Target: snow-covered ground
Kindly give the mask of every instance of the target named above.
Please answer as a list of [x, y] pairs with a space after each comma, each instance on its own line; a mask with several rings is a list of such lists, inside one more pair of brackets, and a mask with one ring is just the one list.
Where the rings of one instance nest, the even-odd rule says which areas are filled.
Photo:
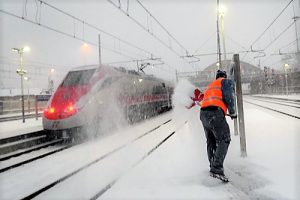
[[255, 96], [270, 97], [278, 98], [287, 99], [296, 100], [300, 100], [300, 94], [296, 94], [282, 95], [276, 95], [264, 94], [260, 94], [258, 95], [253, 95]]
[[[66, 150], [13, 170], [0, 174], [0, 199], [18, 199], [71, 172], [96, 158], [147, 131], [170, 118], [174, 119], [155, 131], [155, 132], [112, 156], [66, 180], [38, 196], [37, 199], [79, 199], [92, 197], [111, 181], [117, 179], [116, 183], [98, 199], [244, 199], [246, 194], [252, 199], [300, 199], [299, 188], [300, 184], [299, 179], [300, 160], [298, 155], [300, 138], [299, 134], [300, 126], [299, 120], [249, 104], [244, 103], [248, 157], [244, 158], [240, 157], [239, 137], [232, 134], [232, 140], [225, 163], [225, 171], [231, 180], [230, 184], [224, 184], [208, 176], [208, 165], [204, 132], [199, 119], [199, 108], [175, 110], [166, 114], [125, 129], [105, 138], [94, 141]], [[175, 129], [175, 134], [160, 147], [141, 162], [136, 163], [144, 154]], [[233, 123], [228, 119], [232, 131]], [[12, 127], [19, 122], [12, 122]]]
[[0, 139], [6, 138], [14, 136], [23, 134], [37, 131], [42, 130], [42, 119], [40, 116], [37, 121], [35, 118], [25, 119], [25, 123], [22, 122], [22, 120], [17, 120], [5, 122], [0, 122]]

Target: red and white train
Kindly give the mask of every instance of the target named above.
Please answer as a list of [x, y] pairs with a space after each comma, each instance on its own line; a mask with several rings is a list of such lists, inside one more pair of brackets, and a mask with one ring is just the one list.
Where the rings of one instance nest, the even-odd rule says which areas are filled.
[[44, 111], [43, 120], [43, 129], [51, 131], [51, 134], [58, 134], [54, 137], [61, 136], [63, 132], [73, 136], [76, 134], [83, 134], [83, 131], [92, 127], [96, 127], [97, 131], [105, 126], [115, 126], [121, 115], [126, 120], [130, 122], [135, 122], [150, 117], [167, 110], [171, 109], [172, 105], [171, 98], [173, 91], [173, 85], [168, 84], [160, 79], [133, 71], [129, 71], [122, 68], [115, 68], [102, 65], [100, 66], [88, 66], [76, 68], [70, 71], [66, 76], [60, 85], [50, 99], [47, 107]]

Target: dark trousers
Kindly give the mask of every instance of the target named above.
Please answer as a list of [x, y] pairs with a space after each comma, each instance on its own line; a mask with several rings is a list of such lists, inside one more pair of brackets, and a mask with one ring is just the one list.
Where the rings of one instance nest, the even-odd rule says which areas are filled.
[[207, 141], [207, 149], [208, 159], [210, 163], [210, 171], [216, 173], [220, 174], [224, 174], [223, 163], [231, 140], [230, 135], [230, 130], [225, 118], [224, 112], [220, 109], [216, 107], [205, 109], [201, 109], [200, 115], [200, 119], [202, 122], [204, 129]]

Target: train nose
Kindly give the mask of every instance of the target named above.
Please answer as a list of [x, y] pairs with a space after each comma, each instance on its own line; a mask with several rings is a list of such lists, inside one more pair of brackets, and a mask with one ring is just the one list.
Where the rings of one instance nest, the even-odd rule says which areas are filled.
[[61, 119], [67, 118], [74, 115], [78, 112], [79, 109], [74, 105], [72, 103], [68, 103], [70, 104], [59, 106], [61, 105], [55, 106], [53, 106], [53, 105], [49, 107], [44, 110], [44, 114], [45, 118], [52, 120]]

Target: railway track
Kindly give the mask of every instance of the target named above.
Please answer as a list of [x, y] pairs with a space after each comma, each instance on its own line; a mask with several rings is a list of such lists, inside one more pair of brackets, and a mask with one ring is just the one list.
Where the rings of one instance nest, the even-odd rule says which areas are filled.
[[[149, 156], [158, 149], [164, 144], [171, 139], [179, 129], [183, 127], [187, 122], [176, 128], [168, 133], [166, 131], [160, 138], [158, 133], [162, 133], [162, 131], [155, 131], [158, 129], [169, 123], [172, 120], [168, 120], [156, 126], [147, 132], [143, 133], [136, 137], [102, 155], [90, 162], [68, 173], [61, 177], [48, 182], [46, 185], [36, 187], [40, 189], [25, 192], [26, 195], [19, 196], [18, 199], [26, 199], [50, 197], [53, 192], [58, 195], [61, 193], [57, 193], [57, 189], [64, 190], [64, 187], [68, 187], [69, 183], [79, 178], [84, 174], [89, 172], [92, 173], [92, 167], [97, 168], [97, 170], [102, 171], [96, 167], [101, 166], [105, 163], [110, 162], [108, 161], [112, 156], [115, 159], [120, 159], [119, 156], [123, 154], [121, 153], [124, 148], [124, 152], [126, 152], [125, 148], [130, 148], [135, 145], [139, 146], [149, 140], [149, 138], [159, 138], [151, 143], [148, 147], [144, 149], [145, 151], [141, 152], [141, 156], [140, 156], [127, 166], [128, 167], [124, 166], [125, 169], [120, 173], [116, 173], [116, 176], [108, 180], [102, 179], [103, 184], [97, 185], [94, 193], [87, 197], [87, 199], [96, 199], [101, 198], [101, 196], [111, 189], [118, 181], [132, 169], [138, 165]], [[229, 183], [223, 186], [228, 192], [232, 193], [233, 199], [249, 199], [249, 195], [244, 192], [238, 187], [231, 183]], [[164, 127], [167, 131], [169, 126]]]
[[[0, 122], [12, 121], [17, 120], [23, 119], [23, 117], [21, 116], [9, 116], [5, 117], [0, 117]], [[25, 117], [27, 119], [31, 118], [35, 118], [36, 116], [36, 114], [26, 114]], [[40, 113], [39, 112], [38, 117], [40, 117], [43, 115]]]
[[288, 106], [296, 108], [300, 108], [300, 100], [288, 99], [279, 98], [275, 98], [269, 97], [271, 98], [265, 97], [252, 96], [249, 98], [254, 99], [261, 101], [273, 103], [275, 104]]
[[12, 137], [6, 138], [0, 140], [0, 162], [1, 160], [0, 173], [1, 173], [28, 163], [42, 158], [63, 150], [70, 147], [72, 145], [66, 145], [69, 141], [65, 139], [48, 140], [47, 135], [47, 131], [42, 130], [40, 131], [34, 132], [20, 135]]
[[[163, 126], [171, 121], [171, 119], [170, 119], [148, 131], [128, 142], [114, 149], [92, 161], [75, 170], [56, 180], [50, 183], [36, 191], [22, 198], [23, 199], [30, 199], [34, 198], [53, 187], [58, 184], [63, 182], [77, 174], [82, 171], [100, 162], [127, 147], [133, 144], [137, 141], [152, 133], [154, 134], [156, 130]], [[166, 137], [144, 154], [144, 156], [135, 163], [133, 167], [139, 163], [152, 153], [171, 137], [171, 136], [175, 134], [175, 130], [169, 134]], [[119, 177], [108, 184], [103, 188], [93, 197], [90, 199], [96, 199], [113, 186], [114, 184], [121, 177]]]
[[252, 98], [265, 99], [269, 99], [274, 100], [287, 102], [296, 103], [300, 104], [300, 100], [298, 99], [294, 99], [280, 98], [276, 97], [264, 96], [251, 96]]
[[295, 118], [300, 119], [300, 100], [282, 99], [277, 98], [257, 97], [246, 97], [244, 100], [244, 102], [257, 106], [276, 112]]

